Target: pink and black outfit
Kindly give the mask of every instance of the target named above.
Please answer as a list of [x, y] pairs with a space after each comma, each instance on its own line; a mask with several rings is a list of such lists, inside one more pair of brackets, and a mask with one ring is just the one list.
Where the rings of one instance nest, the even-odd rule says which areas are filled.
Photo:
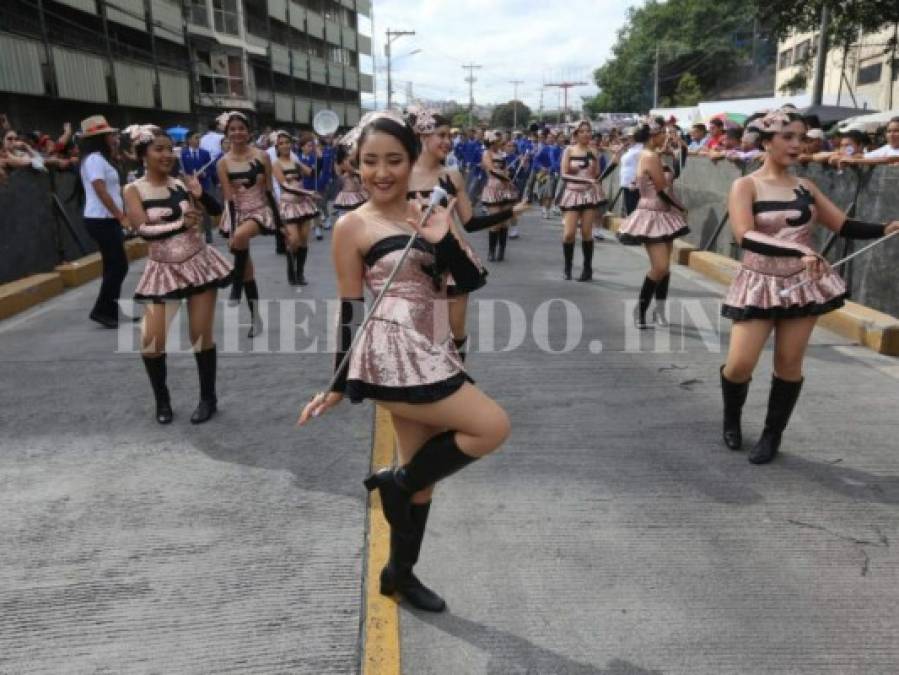
[[[598, 209], [608, 202], [600, 182], [585, 182], [563, 179], [564, 187], [558, 202], [561, 211], [582, 211], [590, 209]], [[597, 160], [591, 151], [583, 155], [569, 155], [567, 173], [572, 175], [592, 181], [596, 181], [595, 168]]]
[[640, 198], [635, 210], [622, 224], [618, 233], [618, 240], [625, 245], [638, 245], [671, 241], [689, 233], [689, 229], [683, 216], [676, 208], [667, 193], [660, 193], [649, 175], [645, 173], [635, 178]]
[[334, 202], [335, 208], [341, 211], [348, 211], [356, 209], [367, 201], [369, 196], [367, 192], [363, 187], [359, 173], [355, 171], [350, 171], [345, 173], [340, 177], [341, 183], [341, 188]]

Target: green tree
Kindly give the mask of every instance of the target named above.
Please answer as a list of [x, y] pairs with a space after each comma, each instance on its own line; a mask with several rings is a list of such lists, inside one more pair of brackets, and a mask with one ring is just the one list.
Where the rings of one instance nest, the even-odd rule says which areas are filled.
[[[509, 101], [508, 103], [500, 104], [496, 106], [493, 110], [490, 121], [491, 126], [499, 128], [510, 129], [514, 127], [513, 123], [517, 117], [517, 128], [522, 128], [527, 127], [532, 113], [529, 107], [521, 101]], [[517, 106], [517, 114], [514, 108]]]
[[655, 63], [657, 51], [659, 56], [659, 99], [676, 97], [676, 89], [685, 74], [690, 73], [702, 93], [731, 82], [736, 66], [751, 61], [755, 8], [740, 0], [648, 0], [644, 6], [629, 9], [626, 23], [619, 31], [609, 60], [594, 71], [594, 79], [600, 91], [589, 106], [594, 112], [643, 112], [652, 106]]
[[702, 100], [703, 94], [697, 78], [688, 72], [683, 75], [678, 81], [677, 87], [673, 95], [669, 97], [664, 97], [661, 102], [663, 107], [681, 107], [694, 106]]
[[857, 34], [858, 30], [873, 31], [881, 29], [885, 24], [899, 22], [899, 4], [894, 0], [751, 0], [754, 12], [764, 25], [778, 38], [783, 38], [793, 32], [808, 32], [820, 30], [822, 8], [826, 5], [829, 11], [829, 37], [837, 44], [843, 44], [848, 34]]

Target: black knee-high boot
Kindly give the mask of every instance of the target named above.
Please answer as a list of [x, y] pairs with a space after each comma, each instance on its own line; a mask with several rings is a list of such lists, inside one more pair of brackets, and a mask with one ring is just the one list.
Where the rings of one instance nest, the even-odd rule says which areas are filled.
[[380, 592], [385, 595], [401, 594], [412, 606], [425, 611], [440, 612], [446, 608], [446, 603], [441, 597], [422, 583], [411, 570], [418, 560], [430, 508], [430, 502], [425, 504], [411, 504], [410, 510], [413, 527], [411, 531], [405, 532], [391, 527], [390, 550], [390, 557], [387, 565], [382, 569], [380, 577]]
[[297, 285], [306, 285], [307, 283], [304, 274], [304, 269], [308, 252], [308, 247], [302, 246], [294, 253], [296, 266], [295, 276]]
[[160, 424], [169, 424], [173, 418], [173, 412], [171, 407], [169, 391], [166, 382], [167, 377], [166, 354], [153, 357], [144, 355], [142, 358], [152, 387], [156, 404], [156, 421]]
[[773, 375], [764, 429], [761, 437], [748, 456], [749, 462], [755, 464], [764, 464], [772, 461], [779, 450], [782, 434], [786, 427], [799, 396], [804, 380], [794, 381], [787, 381]]
[[455, 431], [448, 430], [429, 439], [407, 465], [395, 468], [385, 468], [369, 476], [363, 483], [369, 491], [379, 490], [384, 515], [391, 526], [405, 532], [412, 530], [410, 507], [412, 495], [461, 469], [477, 459], [464, 453], [458, 446], [455, 439]]
[[508, 237], [508, 227], [504, 227], [499, 229], [497, 233], [498, 237], [498, 249], [496, 259], [496, 261], [503, 261], [505, 253], [506, 245]]
[[242, 294], [244, 286], [244, 275], [249, 255], [249, 250], [233, 250], [234, 260], [234, 265], [232, 273], [232, 282], [229, 303], [233, 306], [239, 304]]
[[197, 366], [200, 388], [200, 399], [197, 407], [190, 418], [191, 423], [198, 424], [208, 421], [217, 411], [216, 379], [217, 363], [217, 355], [216, 346], [214, 345], [206, 349], [194, 353]]
[[587, 281], [592, 280], [592, 262], [594, 250], [594, 242], [591, 240], [582, 240], [581, 244], [583, 256], [583, 267], [582, 272], [577, 281]]
[[275, 227], [275, 233], [276, 253], [280, 255], [281, 254], [285, 254], [288, 252], [285, 244], [285, 240], [284, 235], [280, 227]]
[[638, 303], [634, 313], [634, 319], [636, 327], [641, 329], [651, 327], [651, 324], [647, 324], [646, 319], [646, 313], [653, 297], [657, 282], [647, 276], [644, 280], [639, 296]]
[[454, 344], [462, 362], [464, 363], [466, 358], [467, 351], [466, 346], [468, 340], [467, 336], [462, 338], [453, 338]]
[[574, 242], [563, 242], [562, 246], [563, 250], [564, 265], [563, 272], [563, 280], [572, 280], [572, 273], [574, 250]]
[[296, 274], [296, 267], [295, 254], [288, 249], [285, 249], [287, 276], [288, 284], [292, 286], [297, 285]]
[[247, 336], [252, 338], [261, 334], [264, 328], [262, 320], [259, 314], [258, 307], [259, 294], [257, 285], [254, 278], [245, 282], [245, 292], [251, 315], [251, 320], [252, 324]]
[[742, 410], [746, 400], [751, 379], [743, 383], [732, 382], [723, 375], [723, 364], [720, 369], [720, 377], [723, 402], [723, 438], [726, 446], [732, 450], [738, 450], [742, 448], [741, 416]]
[[488, 233], [488, 261], [495, 261], [496, 257], [495, 253], [498, 240], [498, 232], [491, 230]]
[[655, 322], [662, 326], [668, 326], [668, 321], [666, 307], [670, 278], [670, 273], [665, 275], [662, 279], [658, 281], [655, 291], [655, 304], [653, 312], [653, 317]]

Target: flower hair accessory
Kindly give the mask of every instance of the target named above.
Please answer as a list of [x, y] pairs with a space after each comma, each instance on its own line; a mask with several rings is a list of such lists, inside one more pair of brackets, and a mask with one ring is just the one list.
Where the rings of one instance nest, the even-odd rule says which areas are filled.
[[436, 130], [437, 125], [435, 118], [435, 111], [418, 106], [414, 106], [407, 109], [412, 127], [418, 135], [426, 135], [433, 134]]
[[362, 117], [357, 125], [346, 134], [339, 139], [338, 144], [346, 147], [352, 156], [357, 150], [358, 143], [365, 128], [377, 120], [384, 118], [392, 120], [401, 126], [407, 126], [407, 122], [403, 118], [403, 117], [392, 111], [373, 111], [366, 114]]
[[649, 133], [652, 135], [658, 134], [664, 130], [663, 127], [654, 117], [649, 116], [642, 119], [641, 123], [646, 125], [649, 129]]
[[129, 137], [133, 144], [137, 145], [141, 145], [152, 142], [153, 138], [160, 130], [158, 126], [149, 124], [143, 125], [134, 124], [127, 127], [122, 131]]
[[788, 113], [783, 109], [768, 111], [763, 117], [755, 119], [746, 128], [757, 132], [770, 133], [782, 133], [787, 126], [791, 123]]
[[218, 129], [223, 132], [232, 118], [236, 117], [240, 119], [245, 123], [248, 124], [248, 118], [242, 112], [233, 110], [224, 112], [217, 117], [216, 120]]

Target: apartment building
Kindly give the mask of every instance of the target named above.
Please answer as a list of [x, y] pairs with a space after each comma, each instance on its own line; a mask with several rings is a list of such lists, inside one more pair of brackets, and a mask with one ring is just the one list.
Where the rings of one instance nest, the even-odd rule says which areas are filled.
[[0, 4], [0, 109], [19, 119], [49, 120], [64, 112], [70, 120], [88, 112], [102, 112], [118, 123], [153, 120], [161, 123], [208, 120], [223, 109], [242, 109], [260, 125], [309, 126], [316, 111], [327, 109], [337, 112], [344, 126], [354, 125], [360, 117], [361, 93], [373, 91], [373, 76], [359, 67], [371, 65], [371, 37], [359, 29], [370, 24], [371, 0], [3, 0]]
[[[888, 25], [878, 32], [860, 34], [847, 50], [841, 45], [832, 45], [826, 57], [824, 87], [825, 103], [868, 108], [884, 111], [899, 108], [899, 51], [896, 44], [897, 26]], [[776, 88], [779, 93], [795, 94], [810, 93], [814, 83], [815, 57], [818, 39], [818, 33], [798, 33], [779, 43], [776, 77]]]

